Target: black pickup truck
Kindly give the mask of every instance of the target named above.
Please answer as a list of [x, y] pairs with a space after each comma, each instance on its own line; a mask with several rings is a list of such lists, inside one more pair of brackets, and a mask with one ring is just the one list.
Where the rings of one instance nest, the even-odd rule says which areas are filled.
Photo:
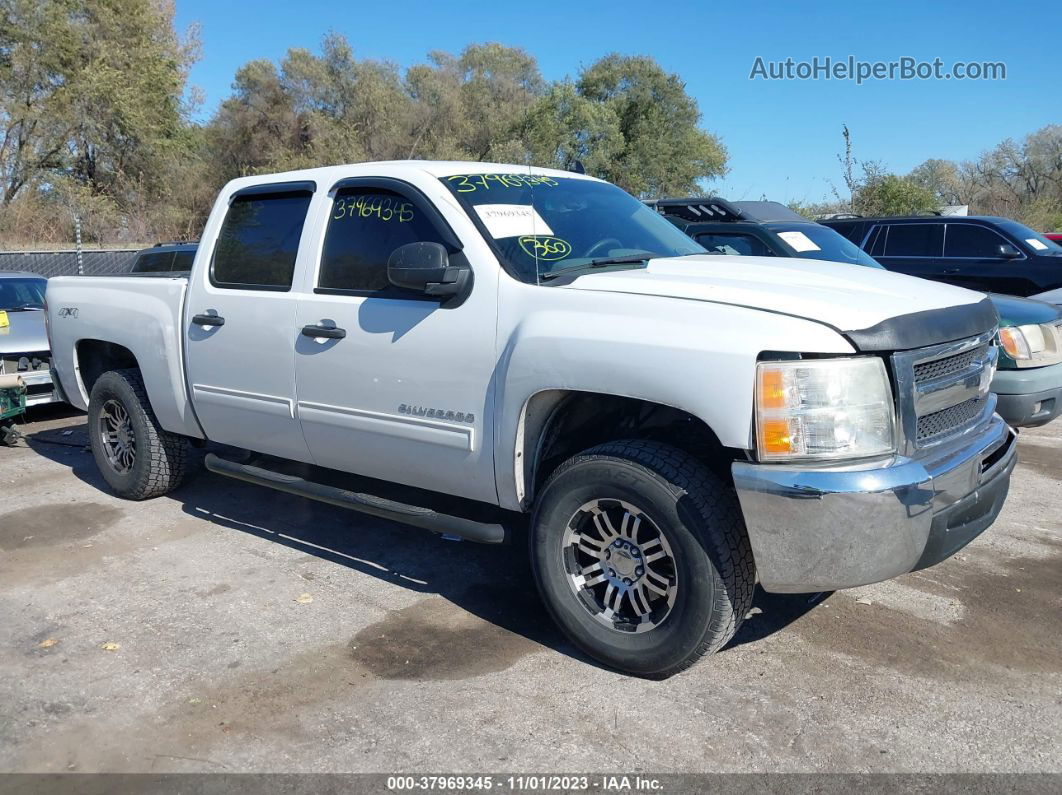
[[821, 223], [834, 229], [867, 252], [887, 269], [919, 277], [946, 282], [975, 290], [1028, 297], [1034, 297], [1062, 287], [1062, 246], [1014, 220], [990, 216], [845, 217], [822, 219]]

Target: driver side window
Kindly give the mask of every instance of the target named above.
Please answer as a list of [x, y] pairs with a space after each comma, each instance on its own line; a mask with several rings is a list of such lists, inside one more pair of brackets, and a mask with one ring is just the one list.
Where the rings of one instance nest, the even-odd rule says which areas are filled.
[[954, 224], [948, 223], [946, 231], [944, 257], [989, 259], [1000, 257], [1000, 246], [1009, 242], [990, 229], [970, 224]]
[[334, 292], [410, 298], [411, 293], [390, 286], [387, 275], [387, 260], [396, 248], [412, 242], [428, 242], [445, 243], [431, 221], [401, 194], [385, 189], [363, 188], [347, 188], [336, 191], [325, 235], [316, 293]]

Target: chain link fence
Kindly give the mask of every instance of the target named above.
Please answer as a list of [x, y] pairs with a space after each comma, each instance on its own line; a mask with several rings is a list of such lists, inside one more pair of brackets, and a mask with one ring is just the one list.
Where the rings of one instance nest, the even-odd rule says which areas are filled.
[[[7, 271], [31, 272], [45, 277], [78, 275], [78, 254], [74, 249], [63, 251], [14, 251], [0, 252], [0, 272]], [[126, 249], [86, 250], [81, 251], [84, 275], [90, 276], [123, 274], [129, 271], [139, 249]]]

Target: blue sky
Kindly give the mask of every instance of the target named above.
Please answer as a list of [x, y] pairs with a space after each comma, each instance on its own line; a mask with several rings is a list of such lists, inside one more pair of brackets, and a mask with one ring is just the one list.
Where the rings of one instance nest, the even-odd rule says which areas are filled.
[[[1062, 122], [1058, 93], [1062, 74], [1062, 36], [1056, 4], [1039, 1], [1011, 5], [976, 0], [960, 3], [898, 2], [730, 3], [564, 2], [481, 2], [472, 0], [367, 2], [176, 0], [178, 28], [197, 22], [201, 25], [202, 57], [190, 77], [206, 94], [205, 116], [228, 94], [235, 69], [254, 57], [279, 60], [290, 46], [317, 49], [323, 34], [332, 29], [347, 36], [359, 57], [388, 59], [402, 66], [423, 62], [429, 50], [459, 51], [469, 43], [491, 41], [522, 47], [535, 56], [546, 79], [570, 77], [606, 53], [648, 54], [682, 77], [701, 108], [703, 127], [720, 136], [729, 152], [729, 173], [709, 189], [732, 199], [822, 200], [841, 176], [835, 155], [842, 149], [841, 124], [849, 124], [858, 158], [881, 161], [901, 174], [929, 157], [970, 159], [1008, 137], [1019, 138], [1049, 123]], [[1003, 81], [876, 81], [860, 85], [847, 81], [768, 81], [748, 79], [756, 56], [771, 60], [845, 59], [850, 55], [863, 61], [894, 60], [907, 56], [926, 61], [939, 57], [948, 69], [956, 61], [1003, 61], [1008, 69]]]

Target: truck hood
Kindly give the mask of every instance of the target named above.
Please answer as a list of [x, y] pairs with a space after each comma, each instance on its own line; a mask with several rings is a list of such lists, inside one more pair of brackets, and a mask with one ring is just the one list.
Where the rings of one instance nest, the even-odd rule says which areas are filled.
[[49, 347], [45, 326], [45, 312], [38, 310], [7, 312], [9, 326], [0, 328], [0, 353], [22, 353], [48, 351]]
[[821, 322], [841, 330], [867, 329], [904, 315], [978, 304], [985, 300], [984, 294], [953, 286], [868, 267], [809, 259], [706, 255], [653, 259], [642, 269], [583, 274], [565, 287], [572, 289], [630, 293], [720, 303], [777, 312]]

